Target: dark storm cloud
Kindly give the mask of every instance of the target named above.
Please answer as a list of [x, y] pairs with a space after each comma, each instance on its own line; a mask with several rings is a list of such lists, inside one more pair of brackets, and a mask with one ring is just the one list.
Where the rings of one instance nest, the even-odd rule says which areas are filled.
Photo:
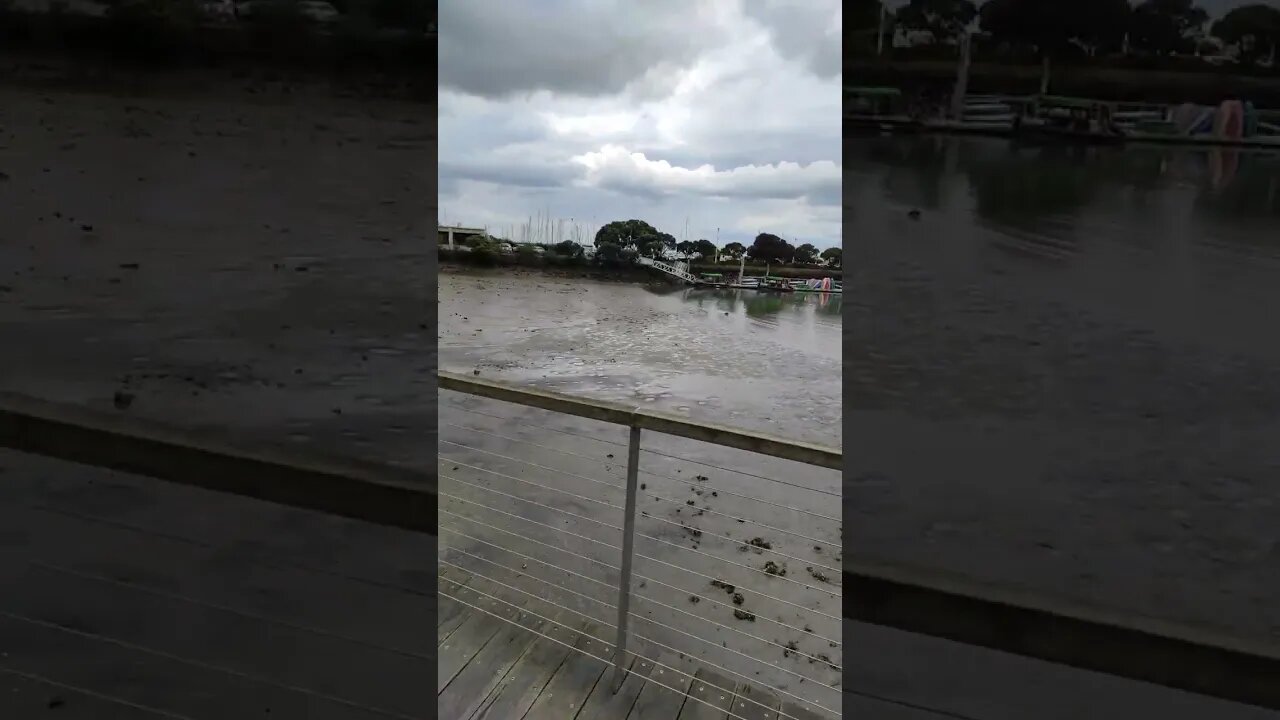
[[534, 3], [503, 0], [452, 0], [439, 4], [439, 81], [441, 86], [480, 96], [498, 98], [541, 90], [580, 96], [611, 95], [633, 84], [653, 84], [663, 75], [655, 69], [692, 60], [708, 40], [706, 29], [700, 31], [698, 16], [687, 4], [673, 0], [650, 0], [642, 3], [619, 0], [549, 0]]

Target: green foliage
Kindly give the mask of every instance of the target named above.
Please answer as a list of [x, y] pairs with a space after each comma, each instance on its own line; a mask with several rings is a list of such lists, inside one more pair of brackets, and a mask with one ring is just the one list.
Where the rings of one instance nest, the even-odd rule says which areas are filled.
[[554, 245], [553, 248], [554, 252], [560, 255], [571, 258], [580, 258], [584, 256], [584, 250], [582, 246], [570, 240], [565, 240]]
[[842, 249], [837, 247], [826, 248], [821, 254], [820, 257], [830, 265], [837, 268], [842, 267]]
[[975, 19], [978, 13], [977, 8], [971, 0], [911, 0], [908, 4], [900, 8], [895, 15], [898, 24], [908, 29], [931, 32], [935, 43], [958, 38], [966, 27]]
[[1054, 56], [1071, 51], [1073, 44], [1104, 51], [1118, 48], [1130, 23], [1131, 9], [1127, 0], [988, 0], [979, 10], [981, 30], [991, 34], [993, 41], [1015, 47], [1031, 47], [1044, 56]]
[[603, 243], [611, 243], [624, 248], [639, 246], [645, 239], [657, 236], [658, 232], [654, 227], [643, 221], [635, 219], [621, 221], [614, 221], [606, 224], [598, 230], [594, 239], [594, 244], [597, 248]]
[[794, 260], [798, 263], [811, 264], [816, 263], [818, 256], [818, 251], [816, 247], [809, 243], [805, 243], [796, 248], [794, 252]]
[[1195, 40], [1191, 35], [1208, 21], [1208, 14], [1194, 4], [1194, 0], [1146, 0], [1135, 8], [1131, 20], [1130, 43], [1133, 48], [1157, 55], [1166, 55], [1174, 53], [1190, 54], [1195, 51]]
[[543, 258], [538, 252], [535, 246], [528, 244], [520, 244], [515, 251], [515, 259], [517, 264], [532, 267], [541, 266], [543, 263]]
[[691, 256], [695, 251], [695, 243], [692, 241], [679, 241], [676, 246], [676, 251], [687, 257]]
[[701, 259], [714, 259], [717, 253], [717, 249], [714, 243], [705, 239], [699, 239], [694, 244], [694, 252], [698, 254]]
[[598, 246], [594, 258], [595, 263], [606, 268], [615, 268], [627, 264], [624, 248], [614, 243], [606, 242]]
[[742, 244], [738, 242], [730, 242], [721, 250], [721, 257], [723, 258], [740, 259], [746, 252], [747, 248]]
[[605, 243], [615, 244], [624, 249], [634, 248], [642, 255], [653, 257], [668, 249], [675, 249], [677, 245], [675, 238], [669, 234], [658, 230], [644, 221], [632, 219], [623, 221], [613, 221], [601, 227], [596, 233], [594, 244], [598, 248]]
[[1212, 25], [1212, 34], [1228, 44], [1239, 45], [1241, 62], [1249, 64], [1270, 53], [1272, 47], [1280, 44], [1280, 10], [1263, 4], [1255, 4], [1239, 7], [1229, 12]]
[[760, 233], [755, 239], [751, 247], [747, 251], [748, 257], [755, 261], [775, 263], [782, 263], [789, 262], [794, 258], [795, 250], [790, 244], [780, 237], [770, 233]]

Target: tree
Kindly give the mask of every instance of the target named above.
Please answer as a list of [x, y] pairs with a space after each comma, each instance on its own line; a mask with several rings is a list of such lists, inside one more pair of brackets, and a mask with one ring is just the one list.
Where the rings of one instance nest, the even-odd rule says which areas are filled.
[[594, 244], [598, 248], [605, 243], [612, 243], [623, 249], [636, 249], [640, 254], [650, 257], [655, 257], [667, 250], [675, 249], [677, 245], [675, 238], [669, 234], [659, 231], [644, 221], [633, 219], [624, 221], [613, 221], [601, 227], [596, 233]]
[[908, 4], [900, 8], [895, 15], [898, 24], [908, 29], [930, 32], [935, 43], [939, 43], [956, 40], [978, 14], [977, 8], [971, 0], [911, 0]]
[[695, 252], [695, 243], [692, 241], [681, 241], [676, 246], [676, 250], [687, 258], [688, 258]]
[[816, 247], [809, 243], [805, 243], [796, 248], [794, 252], [794, 258], [796, 262], [807, 264], [811, 264], [816, 263], [818, 256], [818, 251]]
[[781, 238], [771, 233], [759, 233], [747, 253], [750, 258], [757, 261], [772, 262], [788, 262], [792, 260], [795, 250], [790, 244]]
[[1208, 20], [1208, 15], [1203, 9], [1196, 7], [1193, 0], [1145, 0], [1134, 9], [1131, 21], [1130, 42], [1134, 48], [1156, 55], [1166, 55], [1174, 53], [1191, 54], [1195, 49], [1194, 32], [1202, 27]]
[[853, 0], [844, 6], [843, 18], [844, 22], [843, 28], [846, 46], [846, 51], [859, 55], [870, 55], [876, 51], [879, 38], [879, 33], [882, 29], [886, 35], [885, 45], [891, 44], [894, 28], [892, 22], [886, 22], [883, 29], [880, 24], [883, 3], [879, 0]]
[[1213, 35], [1227, 44], [1236, 45], [1239, 49], [1239, 58], [1242, 63], [1253, 64], [1267, 53], [1271, 53], [1280, 41], [1280, 10], [1261, 4], [1254, 4], [1237, 8], [1229, 12], [1212, 25], [1211, 31]]
[[582, 246], [570, 240], [564, 240], [554, 245], [553, 250], [558, 254], [566, 257], [575, 258], [580, 258], [584, 256], [584, 251]]
[[623, 248], [617, 244], [610, 242], [598, 244], [595, 256], [596, 261], [603, 265], [611, 265], [619, 263], [623, 257]]
[[652, 226], [641, 220], [632, 219], [623, 221], [613, 221], [601, 227], [597, 232], [594, 239], [594, 244], [597, 248], [604, 243], [611, 243], [617, 245], [621, 248], [637, 247], [647, 239], [657, 236], [659, 232]]
[[732, 242], [725, 245], [721, 252], [721, 255], [733, 259], [740, 259], [746, 252], [747, 248], [742, 244], [738, 242]]
[[829, 265], [838, 268], [842, 267], [842, 249], [837, 247], [831, 247], [821, 252], [821, 258]]
[[990, 34], [995, 42], [1013, 46], [1034, 48], [1041, 56], [1043, 65], [1041, 92], [1048, 92], [1051, 59], [1071, 51], [1093, 53], [1119, 47], [1130, 21], [1131, 9], [1127, 0], [988, 0], [979, 12], [981, 29]]
[[701, 259], [716, 258], [717, 249], [714, 243], [705, 239], [699, 239], [694, 244], [694, 251]]

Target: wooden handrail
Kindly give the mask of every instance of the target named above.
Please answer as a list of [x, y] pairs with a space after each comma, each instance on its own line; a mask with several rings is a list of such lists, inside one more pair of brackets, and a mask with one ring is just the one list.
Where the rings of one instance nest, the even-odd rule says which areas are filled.
[[437, 530], [437, 475], [347, 458], [326, 458], [313, 453], [300, 454], [295, 448], [253, 442], [180, 429], [118, 413], [103, 412], [11, 394], [0, 394], [0, 446], [23, 452], [142, 475], [193, 486], [436, 535]]

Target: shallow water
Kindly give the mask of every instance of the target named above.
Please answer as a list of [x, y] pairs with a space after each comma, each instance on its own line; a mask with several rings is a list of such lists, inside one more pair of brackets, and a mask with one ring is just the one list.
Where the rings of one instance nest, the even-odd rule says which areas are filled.
[[659, 290], [633, 285], [522, 275], [442, 275], [439, 282], [440, 368], [558, 389], [572, 394], [639, 405], [791, 438], [839, 446], [841, 410], [840, 359], [841, 297], [833, 295], [799, 295], [782, 297], [746, 291], [669, 288]]
[[845, 143], [850, 351], [844, 359], [845, 419], [854, 437], [876, 438], [851, 450], [844, 485], [845, 514], [862, 553], [1153, 615], [1280, 637], [1280, 538], [1275, 521], [1280, 474], [1280, 341], [1272, 316], [1280, 293], [1280, 157], [1273, 154], [1162, 148], [1021, 148], [999, 139], [860, 139]]

